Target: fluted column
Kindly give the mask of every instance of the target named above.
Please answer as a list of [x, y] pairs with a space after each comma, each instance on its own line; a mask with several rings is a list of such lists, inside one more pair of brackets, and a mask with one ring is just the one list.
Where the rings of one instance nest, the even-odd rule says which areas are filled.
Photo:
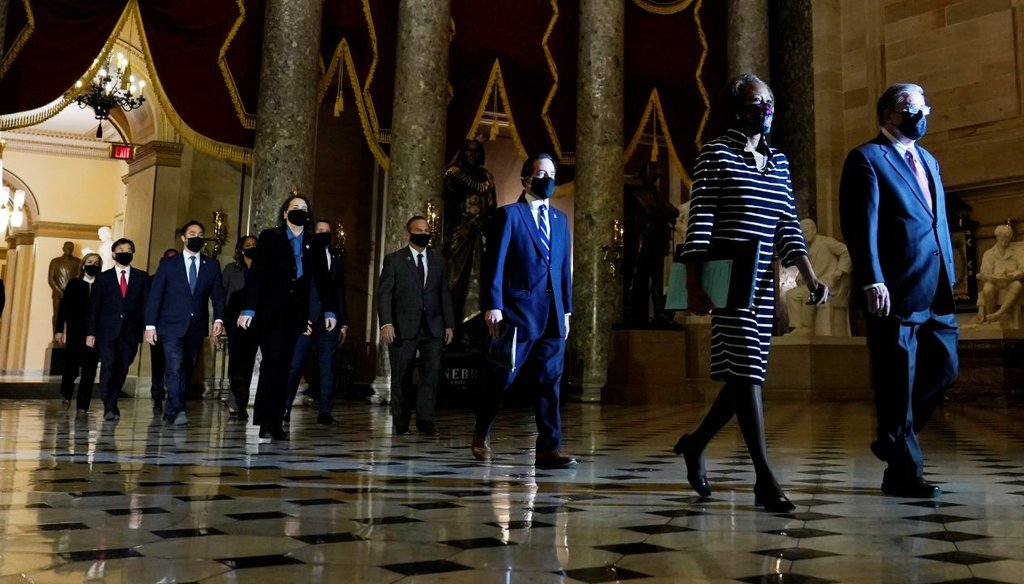
[[576, 160], [576, 194], [574, 220], [574, 301], [571, 338], [582, 366], [582, 401], [599, 402], [607, 377], [612, 319], [621, 314], [622, 286], [611, 282], [601, 247], [610, 244], [612, 220], [622, 220], [624, 86], [623, 65], [625, 0], [580, 0]]
[[751, 71], [766, 81], [770, 78], [769, 55], [769, 0], [727, 0], [727, 62], [729, 77]]
[[392, 251], [404, 245], [405, 222], [414, 214], [423, 214], [427, 201], [434, 201], [440, 209], [444, 163], [448, 70], [450, 0], [401, 0], [399, 5], [394, 106], [393, 110], [391, 164], [388, 180], [387, 208], [384, 224], [384, 239], [387, 251]]
[[253, 200], [253, 221], [257, 231], [276, 224], [278, 208], [287, 194], [296, 188], [307, 196], [313, 195], [316, 130], [316, 92], [319, 75], [319, 50], [323, 0], [267, 0], [254, 151]]

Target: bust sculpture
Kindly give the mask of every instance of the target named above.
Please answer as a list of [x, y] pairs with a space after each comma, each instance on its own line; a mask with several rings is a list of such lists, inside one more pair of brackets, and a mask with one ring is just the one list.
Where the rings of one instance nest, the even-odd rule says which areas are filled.
[[[981, 286], [978, 297], [978, 324], [996, 323], [1008, 316], [1018, 305], [1021, 293], [1024, 288], [1024, 251], [1012, 243], [1013, 231], [1009, 225], [1001, 225], [995, 229], [996, 244], [983, 254], [981, 265], [977, 278]], [[1019, 327], [1019, 321], [1013, 323]]]
[[[852, 267], [850, 256], [846, 245], [831, 237], [819, 234], [814, 220], [808, 218], [800, 221], [808, 251], [808, 257], [819, 279], [830, 288], [830, 296], [825, 306], [840, 306], [844, 308], [848, 306], [849, 292], [849, 277]], [[816, 334], [817, 311], [822, 307], [807, 304], [809, 292], [799, 275], [796, 280], [797, 285], [785, 293], [790, 324], [795, 329], [788, 334], [810, 336]], [[830, 334], [835, 335], [837, 331], [833, 328]]]
[[[450, 286], [455, 314], [459, 322], [465, 322], [479, 313], [479, 293], [481, 265], [485, 242], [485, 225], [492, 212], [496, 209], [496, 192], [492, 175], [484, 166], [486, 158], [483, 144], [476, 140], [466, 140], [455, 164], [446, 169], [443, 184], [444, 207], [443, 226], [444, 241], [443, 250], [448, 266]], [[462, 339], [461, 331], [456, 331], [457, 336]]]
[[48, 283], [51, 289], [53, 308], [52, 324], [55, 326], [59, 305], [68, 282], [79, 275], [81, 263], [81, 259], [74, 255], [75, 247], [74, 242], [66, 241], [63, 245], [63, 251], [62, 255], [52, 259], [48, 269]]
[[97, 252], [100, 256], [102, 260], [103, 270], [113, 269], [114, 264], [112, 247], [113, 241], [111, 228], [107, 226], [103, 226], [98, 229], [98, 236], [100, 241], [99, 248]]

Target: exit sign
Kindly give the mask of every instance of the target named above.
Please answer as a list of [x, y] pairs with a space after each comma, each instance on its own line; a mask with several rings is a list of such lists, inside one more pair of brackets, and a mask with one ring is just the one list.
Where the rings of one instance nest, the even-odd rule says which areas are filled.
[[134, 147], [126, 144], [113, 144], [111, 147], [111, 158], [122, 160], [133, 160]]

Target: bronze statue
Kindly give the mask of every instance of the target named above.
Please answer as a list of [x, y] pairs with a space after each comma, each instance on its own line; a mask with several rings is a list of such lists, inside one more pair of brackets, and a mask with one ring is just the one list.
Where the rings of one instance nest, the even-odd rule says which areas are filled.
[[485, 155], [483, 144], [476, 140], [467, 140], [458, 156], [457, 162], [446, 170], [444, 179], [443, 254], [447, 260], [451, 292], [456, 316], [459, 322], [464, 323], [479, 314], [480, 282], [481, 264], [485, 243], [484, 238], [486, 221], [497, 206], [494, 181], [490, 172], [484, 167]]
[[81, 259], [74, 255], [75, 246], [73, 242], [67, 240], [63, 246], [63, 254], [51, 260], [48, 271], [48, 282], [52, 292], [53, 312], [51, 327], [55, 327], [58, 309], [65, 288], [70, 280], [79, 276], [81, 267]]
[[648, 162], [642, 166], [637, 176], [641, 183], [639, 186], [627, 186], [624, 206], [625, 230], [625, 265], [623, 271], [626, 289], [626, 320], [628, 324], [646, 326], [653, 321], [657, 324], [668, 325], [670, 320], [664, 313], [664, 284], [665, 258], [669, 252], [679, 210], [669, 202], [660, 190], [657, 183], [659, 176], [656, 162]]

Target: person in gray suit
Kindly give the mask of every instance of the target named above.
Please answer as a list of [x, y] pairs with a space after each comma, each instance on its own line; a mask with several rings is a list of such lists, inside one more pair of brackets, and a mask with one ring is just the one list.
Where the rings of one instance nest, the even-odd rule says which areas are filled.
[[[379, 283], [378, 314], [381, 325], [381, 338], [388, 344], [391, 367], [391, 408], [394, 435], [408, 434], [412, 410], [415, 402], [417, 429], [427, 435], [436, 436], [440, 434], [434, 422], [436, 391], [440, 370], [442, 343], [449, 344], [453, 339], [454, 314], [446, 265], [441, 254], [427, 248], [430, 238], [427, 221], [424, 216], [414, 216], [406, 223], [406, 238], [410, 245], [385, 257]], [[420, 380], [417, 396], [412, 390], [410, 368], [418, 350], [420, 354]]]

